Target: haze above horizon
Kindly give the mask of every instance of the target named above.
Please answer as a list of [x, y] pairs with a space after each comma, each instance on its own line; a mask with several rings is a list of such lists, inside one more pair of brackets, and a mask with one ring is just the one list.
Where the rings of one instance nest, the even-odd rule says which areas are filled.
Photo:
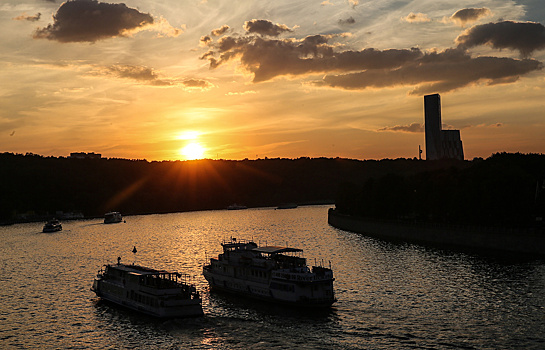
[[499, 152], [545, 153], [545, 70], [545, 8], [541, 0], [442, 1], [418, 0], [404, 2], [348, 0], [255, 2], [202, 0], [153, 2], [138, 0], [101, 2], [93, 0], [6, 0], [0, 7], [3, 28], [0, 38], [0, 151], [68, 157], [71, 152], [95, 152], [109, 158], [161, 160], [327, 157], [359, 159], [418, 158], [418, 144], [424, 148], [424, 94], [441, 93], [443, 128], [460, 129], [466, 160]]

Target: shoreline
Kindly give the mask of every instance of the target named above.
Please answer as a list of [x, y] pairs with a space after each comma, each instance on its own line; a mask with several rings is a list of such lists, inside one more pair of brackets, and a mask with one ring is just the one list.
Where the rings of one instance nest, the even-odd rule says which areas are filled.
[[394, 221], [383, 221], [340, 214], [331, 207], [328, 212], [328, 224], [342, 230], [349, 231], [385, 240], [402, 241], [421, 244], [434, 245], [471, 249], [482, 251], [522, 254], [545, 256], [545, 230], [536, 228], [502, 228], [455, 225], [444, 225], [428, 223], [417, 223]]

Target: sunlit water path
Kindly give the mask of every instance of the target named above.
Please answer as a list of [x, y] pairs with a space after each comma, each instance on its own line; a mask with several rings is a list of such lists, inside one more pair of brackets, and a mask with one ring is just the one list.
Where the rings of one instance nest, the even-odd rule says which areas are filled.
[[[332, 228], [327, 223], [327, 205], [284, 210], [269, 208], [234, 211], [212, 211], [126, 217], [126, 223], [104, 225], [100, 219], [63, 222], [63, 232], [41, 234], [42, 223], [24, 224], [0, 227], [0, 349], [92, 348], [125, 349], [449, 349], [545, 349], [545, 260], [507, 260], [457, 252], [444, 251], [415, 245], [389, 243]], [[338, 301], [328, 312], [307, 312], [210, 293], [200, 271], [206, 259], [219, 253], [221, 241], [232, 237], [251, 239], [262, 244], [288, 245], [303, 248], [310, 263], [331, 263], [336, 279], [334, 287]], [[189, 273], [195, 276], [198, 287], [202, 292], [205, 316], [201, 318], [160, 321], [100, 302], [90, 290], [91, 282], [102, 264], [115, 262], [119, 255], [123, 261]], [[137, 254], [130, 253], [134, 245], [138, 248]]]

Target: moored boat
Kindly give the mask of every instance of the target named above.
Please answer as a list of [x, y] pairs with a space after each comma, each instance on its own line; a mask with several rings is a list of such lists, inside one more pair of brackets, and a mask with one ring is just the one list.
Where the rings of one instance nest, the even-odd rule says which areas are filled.
[[55, 232], [63, 230], [62, 229], [62, 225], [59, 220], [58, 220], [54, 218], [48, 221], [47, 221], [43, 227], [43, 228], [42, 232], [47, 233]]
[[161, 270], [135, 265], [122, 264], [118, 257], [118, 264], [106, 264], [98, 273], [93, 283], [91, 290], [103, 299], [139, 312], [152, 316], [164, 318], [187, 317], [203, 315], [202, 300], [189, 275]]
[[300, 256], [303, 251], [297, 248], [270, 246], [259, 247], [255, 242], [233, 239], [222, 243], [223, 253], [216, 258], [211, 258], [209, 263], [203, 267], [203, 275], [208, 282], [211, 291], [217, 290], [268, 301], [299, 306], [314, 307], [329, 307], [336, 301], [333, 288], [333, 269], [320, 266], [312, 266], [311, 269], [307, 266], [306, 259]]
[[118, 223], [122, 221], [122, 216], [120, 212], [109, 212], [104, 215], [104, 222], [105, 224], [114, 223]]
[[236, 203], [234, 203], [230, 205], [226, 208], [229, 210], [239, 210], [248, 209], [247, 206], [243, 205], [240, 205]]

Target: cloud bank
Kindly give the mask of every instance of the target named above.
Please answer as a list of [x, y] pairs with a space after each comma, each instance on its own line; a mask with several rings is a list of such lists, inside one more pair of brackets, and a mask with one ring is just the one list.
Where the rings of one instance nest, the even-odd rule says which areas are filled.
[[[488, 40], [493, 40], [496, 28], [502, 33], [514, 28], [503, 28], [500, 22], [499, 26], [477, 26], [472, 28], [463, 36], [457, 37], [458, 47], [439, 51], [423, 51], [417, 48], [380, 50], [372, 48], [367, 48], [357, 51], [351, 50], [339, 51], [339, 44], [331, 43], [334, 39], [343, 38], [340, 34], [308, 36], [302, 39], [288, 38], [282, 39], [261, 37], [249, 34], [241, 36], [235, 35], [222, 37], [216, 42], [207, 42], [211, 49], [200, 58], [209, 60], [210, 68], [214, 69], [230, 61], [239, 60], [242, 67], [253, 75], [253, 83], [268, 81], [279, 76], [302, 77], [314, 74], [326, 74], [322, 80], [314, 83], [316, 85], [351, 90], [373, 88], [383, 88], [403, 86], [414, 86], [412, 93], [419, 94], [434, 92], [444, 92], [478, 83], [495, 84], [515, 82], [523, 75], [543, 68], [542, 62], [532, 59], [518, 59], [486, 56], [473, 58], [466, 48], [484, 42], [481, 28], [485, 28], [484, 32], [489, 33]], [[507, 43], [494, 42], [497, 47], [526, 47], [524, 43], [533, 49], [541, 47], [539, 33], [533, 26], [531, 31], [516, 31], [510, 36], [531, 35], [518, 44], [514, 40]], [[524, 52], [532, 52], [528, 49]]]

